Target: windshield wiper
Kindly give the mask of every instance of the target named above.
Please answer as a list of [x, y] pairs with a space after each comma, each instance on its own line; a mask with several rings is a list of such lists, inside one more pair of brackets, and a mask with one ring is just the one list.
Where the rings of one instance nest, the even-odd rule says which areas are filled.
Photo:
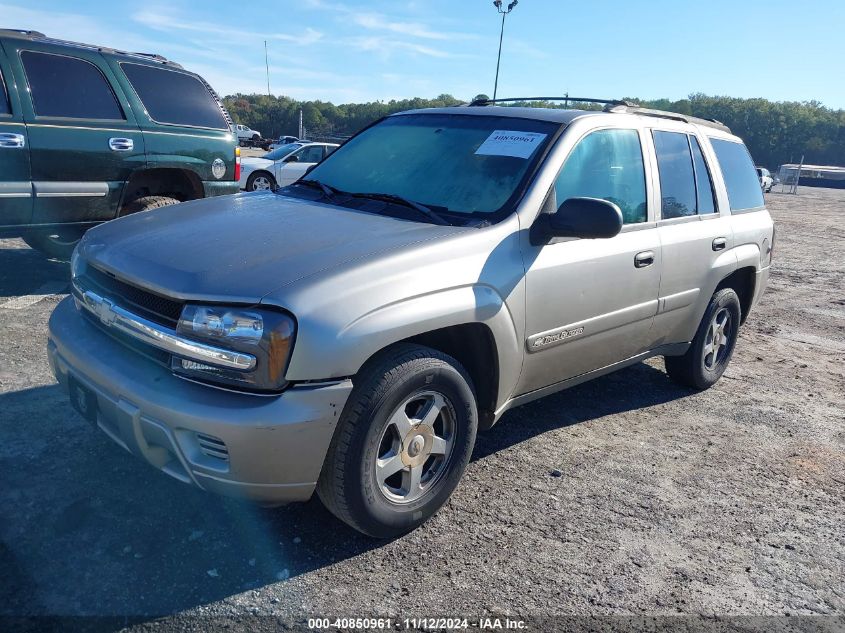
[[301, 179], [293, 183], [294, 184], [315, 188], [319, 188], [324, 193], [325, 197], [330, 199], [341, 192], [337, 189], [318, 180], [312, 179]]
[[428, 207], [424, 205], [395, 194], [379, 193], [351, 193], [347, 195], [357, 198], [361, 198], [386, 201], [404, 206], [415, 210], [429, 219], [436, 224], [444, 226], [452, 226], [452, 223]]

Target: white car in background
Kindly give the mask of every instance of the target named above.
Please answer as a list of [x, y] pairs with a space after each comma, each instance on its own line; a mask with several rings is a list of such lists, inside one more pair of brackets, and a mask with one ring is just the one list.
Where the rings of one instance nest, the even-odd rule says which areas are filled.
[[773, 178], [771, 174], [768, 169], [761, 167], [756, 168], [762, 191], [766, 193], [771, 192], [774, 182]]
[[239, 142], [251, 140], [256, 141], [261, 139], [261, 133], [255, 130], [250, 129], [248, 126], [240, 124], [235, 124], [235, 130]]
[[249, 191], [266, 190], [286, 186], [296, 181], [306, 172], [309, 167], [318, 163], [335, 150], [340, 145], [328, 143], [292, 143], [277, 148], [261, 157], [246, 157], [242, 159], [240, 182], [240, 188]]

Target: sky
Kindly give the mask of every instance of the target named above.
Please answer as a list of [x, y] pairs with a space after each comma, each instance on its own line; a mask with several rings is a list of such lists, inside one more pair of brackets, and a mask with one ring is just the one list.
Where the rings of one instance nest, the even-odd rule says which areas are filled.
[[[324, 0], [266, 0], [239, 3], [214, 0], [63, 0], [0, 0], [0, 27], [38, 30], [49, 36], [129, 50], [159, 53], [204, 76], [220, 94], [267, 92], [264, 43], [268, 44], [270, 93], [339, 103], [436, 96], [445, 93], [468, 99], [482, 92], [492, 96], [501, 19], [491, 0], [375, 0], [368, 2]], [[506, 19], [498, 96], [555, 96], [564, 94], [600, 98], [683, 98], [692, 93], [797, 101], [816, 100], [832, 108], [845, 108], [845, 3], [841, 0], [802, 2], [775, 0], [645, 1], [521, 0]]]

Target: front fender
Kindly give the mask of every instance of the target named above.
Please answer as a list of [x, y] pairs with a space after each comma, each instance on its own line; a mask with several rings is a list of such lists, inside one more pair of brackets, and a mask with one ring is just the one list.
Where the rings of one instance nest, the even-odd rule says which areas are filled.
[[501, 296], [490, 286], [476, 284], [419, 295], [379, 307], [352, 320], [333, 337], [320, 338], [312, 328], [302, 333], [305, 340], [298, 339], [295, 345], [311, 350], [307, 355], [294, 356], [287, 374], [290, 380], [324, 377], [327, 364], [331, 365], [334, 377], [350, 376], [356, 374], [366, 361], [379, 351], [392, 344], [422, 334], [447, 327], [480, 322], [489, 328], [495, 341], [499, 368], [499, 393], [497, 397], [497, 406], [507, 399], [519, 376], [522, 363], [522, 352], [513, 317]]

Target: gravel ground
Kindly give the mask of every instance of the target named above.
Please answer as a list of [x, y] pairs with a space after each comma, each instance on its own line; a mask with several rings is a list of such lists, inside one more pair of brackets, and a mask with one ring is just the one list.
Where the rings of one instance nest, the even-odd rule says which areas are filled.
[[[497, 427], [481, 436], [463, 482], [445, 508], [421, 529], [391, 543], [367, 540], [333, 518], [317, 501], [270, 511], [203, 493], [168, 478], [123, 451], [77, 416], [52, 379], [44, 352], [48, 314], [66, 291], [68, 267], [46, 261], [17, 239], [0, 242], [0, 615], [130, 615], [107, 625], [162, 630], [191, 628], [192, 616], [277, 616], [286, 623], [316, 616], [502, 616], [769, 615], [845, 614], [845, 376], [845, 191], [803, 188], [799, 197], [773, 193], [766, 198], [778, 228], [774, 267], [768, 292], [743, 329], [732, 364], [721, 381], [706, 393], [695, 393], [669, 383], [658, 358], [509, 412]], [[252, 629], [277, 626], [276, 620], [258, 619]], [[16, 297], [49, 295], [29, 306]], [[845, 625], [842, 619], [826, 619], [832, 629]]]

